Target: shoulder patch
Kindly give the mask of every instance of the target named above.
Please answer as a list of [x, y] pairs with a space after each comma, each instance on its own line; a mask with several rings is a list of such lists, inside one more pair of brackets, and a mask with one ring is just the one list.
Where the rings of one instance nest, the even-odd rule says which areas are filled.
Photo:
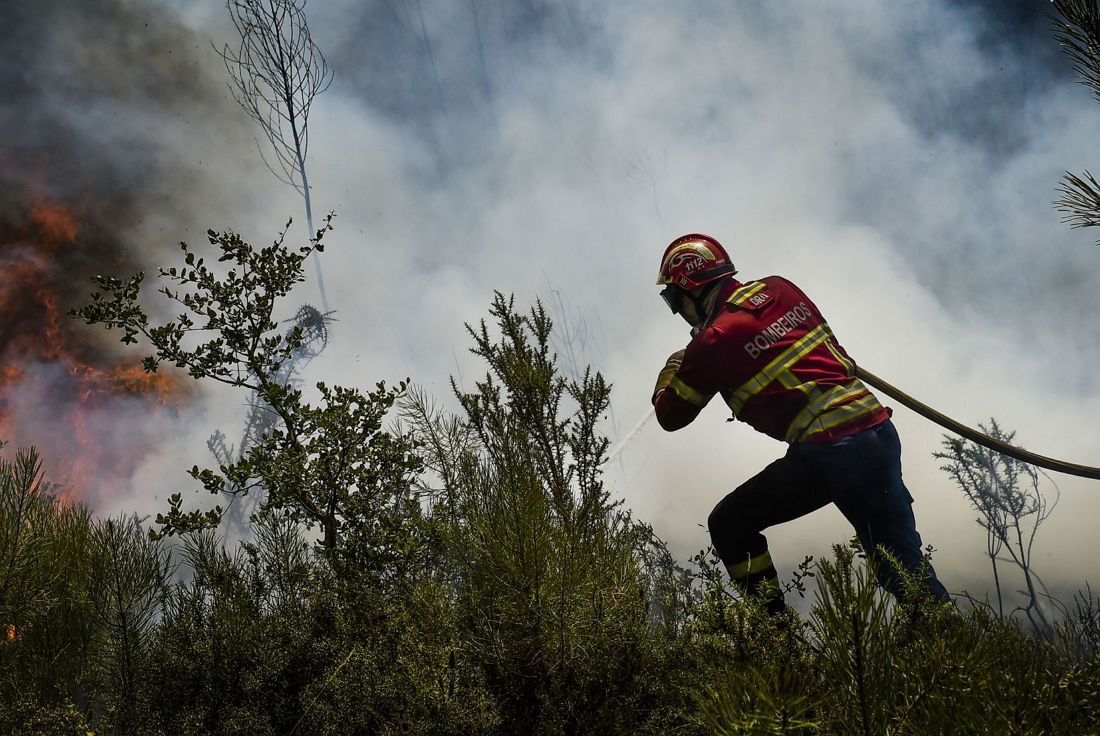
[[772, 301], [773, 297], [766, 289], [766, 285], [762, 282], [749, 282], [732, 293], [727, 299], [727, 303], [735, 306], [754, 311], [760, 309]]

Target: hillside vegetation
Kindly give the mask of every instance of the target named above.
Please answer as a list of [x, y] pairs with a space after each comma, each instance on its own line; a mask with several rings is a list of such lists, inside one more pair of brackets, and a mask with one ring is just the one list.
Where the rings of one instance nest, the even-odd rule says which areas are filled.
[[458, 416], [439, 410], [432, 398], [404, 383], [363, 393], [354, 388], [318, 386], [311, 404], [302, 389], [276, 380], [302, 335], [281, 333], [271, 313], [302, 278], [302, 262], [318, 246], [254, 248], [233, 233], [208, 233], [221, 272], [184, 246], [185, 267], [162, 271], [163, 295], [185, 308], [177, 321], [154, 326], [138, 301], [141, 279], [100, 278], [99, 290], [77, 316], [153, 347], [146, 369], [172, 365], [201, 381], [222, 381], [259, 396], [281, 420], [232, 462], [190, 471], [196, 483], [222, 500], [258, 499], [244, 544], [226, 546], [217, 531], [222, 509], [186, 509], [177, 494], [151, 533], [131, 517], [96, 519], [79, 504], [61, 503], [43, 479], [35, 450], [8, 452], [0, 468], [0, 732], [18, 734], [853, 734], [1100, 733], [1100, 610], [1090, 595], [1081, 596], [1049, 637], [1038, 638], [983, 605], [943, 606], [919, 597], [901, 611], [877, 588], [860, 554], [840, 544], [831, 559], [805, 563], [789, 586], [813, 597], [811, 616], [767, 617], [756, 600], [740, 600], [709, 550], [682, 568], [648, 526], [612, 499], [601, 478], [609, 442], [599, 432], [612, 389], [597, 371], [565, 379], [550, 344], [553, 326], [542, 304], [522, 312], [509, 297], [494, 295], [487, 321], [468, 327], [472, 348], [487, 373], [469, 389], [454, 385]]

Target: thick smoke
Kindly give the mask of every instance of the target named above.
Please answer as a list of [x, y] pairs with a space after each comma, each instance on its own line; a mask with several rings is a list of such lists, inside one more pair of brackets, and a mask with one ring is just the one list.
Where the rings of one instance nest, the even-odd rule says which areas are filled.
[[[325, 368], [353, 382], [363, 372], [414, 376], [446, 395], [446, 373], [470, 377], [459, 320], [479, 319], [492, 288], [548, 296], [548, 283], [589, 327], [588, 357], [615, 382], [615, 431], [626, 434], [643, 418], [656, 367], [686, 338], [649, 289], [662, 245], [684, 231], [712, 232], [730, 245], [745, 277], [784, 273], [810, 291], [858, 361], [971, 425], [995, 415], [1029, 448], [1086, 462], [1097, 459], [1090, 418], [1098, 399], [1089, 387], [1097, 355], [1100, 262], [1088, 236], [1065, 229], [1050, 204], [1063, 169], [1078, 167], [1097, 137], [1100, 110], [1073, 78], [1049, 32], [1046, 2], [788, 3], [753, 4], [392, 2], [317, 4], [316, 34], [338, 73], [332, 101], [318, 108], [319, 197], [334, 203], [354, 237], [336, 236], [335, 306], [370, 316], [348, 343], [335, 343]], [[682, 555], [707, 544], [702, 525], [712, 504], [782, 451], [774, 442], [725, 423], [721, 408], [711, 406], [694, 426], [670, 436], [648, 423], [616, 460], [613, 484], [643, 518], [653, 519]], [[941, 430], [899, 408], [896, 416], [922, 531], [954, 586], [983, 590], [986, 573], [974, 514], [936, 466]], [[1059, 477], [1064, 503], [1040, 535], [1054, 583], [1076, 586], [1085, 574], [1069, 541], [1085, 533], [1077, 520], [1097, 505], [1089, 484]], [[839, 515], [824, 511], [770, 533], [786, 566], [852, 534]], [[381, 274], [368, 291], [358, 286], [369, 273]]]
[[[163, 9], [120, 1], [96, 3], [6, 3], [0, 37], [5, 52], [0, 67], [0, 251], [0, 362], [4, 378], [0, 391], [0, 438], [17, 446], [37, 445], [49, 480], [62, 486], [59, 492], [97, 504], [127, 489], [132, 471], [169, 436], [178, 406], [192, 393], [189, 379], [169, 375], [145, 376], [135, 364], [139, 354], [121, 351], [114, 337], [86, 327], [65, 315], [69, 309], [87, 302], [93, 273], [127, 274], [152, 269], [172, 252], [172, 245], [195, 221], [201, 202], [214, 201], [201, 163], [218, 152], [217, 143], [240, 133], [220, 119], [225, 107], [221, 83], [200, 60], [207, 41], [190, 33]], [[188, 120], [200, 129], [212, 121], [203, 149], [195, 145], [195, 133], [182, 133]]]
[[[450, 373], [467, 386], [481, 368], [467, 353], [462, 323], [483, 317], [493, 289], [516, 293], [520, 304], [541, 295], [575, 328], [571, 352], [602, 370], [614, 384], [613, 444], [640, 425], [656, 369], [687, 337], [651, 288], [662, 246], [684, 231], [712, 232], [730, 247], [744, 277], [785, 274], [811, 294], [858, 362], [971, 425], [994, 415], [1031, 450], [1096, 464], [1094, 367], [1099, 361], [1100, 259], [1089, 235], [1066, 230], [1049, 204], [1063, 170], [1093, 167], [1100, 108], [1074, 80], [1048, 29], [1048, 2], [965, 1], [744, 3], [437, 0], [314, 0], [308, 7], [313, 33], [337, 77], [311, 111], [311, 170], [315, 210], [338, 212], [323, 266], [337, 320], [328, 350], [309, 369], [329, 382], [362, 385], [410, 376], [446, 400]], [[116, 203], [96, 225], [121, 234], [120, 267], [170, 261], [174, 239], [226, 225], [265, 241], [301, 204], [257, 164], [246, 119], [229, 102], [209, 39], [221, 46], [230, 31], [222, 2], [47, 3], [9, 12], [5, 49], [3, 129], [19, 155], [3, 157], [5, 182], [30, 180], [42, 166], [15, 163], [52, 155], [44, 185], [70, 207], [77, 191]], [[684, 556], [708, 543], [702, 525], [712, 504], [783, 451], [781, 445], [728, 423], [720, 407], [709, 407], [693, 426], [670, 436], [645, 423], [609, 469], [611, 485]], [[938, 568], [953, 589], [984, 590], [987, 574], [974, 515], [932, 458], [941, 430], [898, 408], [907, 473], [924, 539], [938, 547]], [[1059, 478], [1064, 500], [1037, 543], [1051, 588], [1080, 584], [1097, 552], [1079, 543], [1100, 497], [1091, 484]], [[782, 569], [851, 535], [840, 515], [825, 511], [768, 533]], [[202, 427], [160, 455], [139, 474], [155, 486], [158, 469], [193, 464], [215, 422], [207, 416]], [[27, 226], [27, 207], [3, 200], [15, 228]]]

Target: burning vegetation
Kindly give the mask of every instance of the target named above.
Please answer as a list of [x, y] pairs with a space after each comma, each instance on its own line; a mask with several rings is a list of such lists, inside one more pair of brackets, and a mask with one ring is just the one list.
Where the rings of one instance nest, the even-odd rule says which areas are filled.
[[[94, 505], [126, 482], [162, 437], [180, 402], [187, 397], [186, 385], [173, 372], [144, 373], [135, 354], [123, 354], [116, 345], [87, 330], [65, 314], [86, 297], [93, 272], [134, 267], [110, 224], [120, 220], [118, 210], [85, 196], [64, 200], [44, 194], [33, 194], [22, 199], [5, 192], [0, 203], [0, 441], [41, 448], [46, 459], [45, 473], [55, 493], [66, 499], [80, 498]], [[28, 192], [49, 190], [40, 180], [29, 179]]]

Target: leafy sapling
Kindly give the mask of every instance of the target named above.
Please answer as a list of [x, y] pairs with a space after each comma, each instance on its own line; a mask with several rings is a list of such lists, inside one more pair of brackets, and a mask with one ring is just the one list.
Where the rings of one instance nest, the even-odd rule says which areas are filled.
[[[208, 493], [241, 496], [261, 487], [267, 493], [258, 513], [282, 509], [310, 528], [319, 527], [323, 551], [340, 554], [348, 541], [377, 550], [387, 547], [381, 538], [392, 525], [377, 522], [382, 515], [395, 512], [421, 465], [414, 440], [382, 428], [386, 415], [406, 388], [405, 381], [390, 389], [380, 381], [371, 393], [319, 383], [320, 406], [307, 403], [301, 390], [281, 380], [282, 370], [305, 341], [300, 326], [284, 333], [274, 317], [278, 302], [303, 280], [303, 263], [311, 253], [323, 250], [322, 238], [331, 227], [331, 213], [309, 245], [291, 249], [284, 244], [286, 228], [271, 245], [257, 250], [236, 233], [208, 231], [207, 238], [229, 270], [220, 276], [187, 243], [181, 243], [185, 268], [159, 268], [159, 277], [170, 282], [157, 291], [183, 309], [174, 320], [155, 326], [138, 302], [143, 273], [126, 280], [97, 275], [90, 304], [71, 313], [85, 322], [123, 330], [123, 343], [137, 343], [140, 336], [153, 347], [153, 354], [142, 360], [146, 371], [156, 371], [164, 362], [183, 370], [197, 380], [210, 380], [252, 392], [268, 405], [279, 420], [235, 461], [221, 463], [217, 469], [191, 468], [190, 474]], [[219, 507], [205, 511], [183, 511], [181, 494], [170, 497], [168, 512], [157, 516], [157, 536], [180, 534], [218, 525], [223, 510]]]

